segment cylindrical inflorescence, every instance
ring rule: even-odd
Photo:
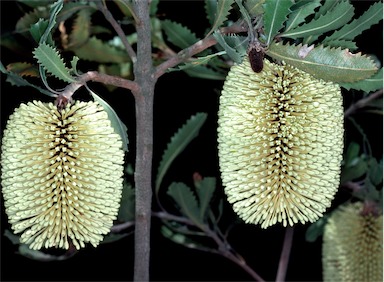
[[[233,206],[234,211],[247,223],[261,224],[262,229],[280,222],[285,226],[297,223],[314,222],[320,217],[330,205],[339,185],[343,146],[343,108],[340,87],[336,84],[320,80],[294,67],[285,64],[279,65],[264,59],[264,69],[259,73],[255,73],[250,66],[248,59],[244,59],[243,63],[233,66],[229,72],[222,91],[218,116],[218,139],[219,161],[223,184],[228,200]]]
[[[51,103],[33,102],[21,104],[10,117],[3,134],[1,159],[2,169],[2,191],[5,202],[5,209],[14,233],[21,233],[21,243],[27,243],[31,249],[55,247],[68,249],[71,242],[78,250],[88,242],[96,247],[113,225],[113,220],[117,217],[123,185],[123,173],[124,153],[120,136],[114,132],[107,114],[97,102],[76,102],[61,109]]]

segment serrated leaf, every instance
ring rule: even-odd
[[[120,119],[117,114],[114,110],[108,103],[95,93],[89,89],[88,89],[94,100],[98,102],[104,109],[107,113],[112,126],[117,134],[119,134],[122,140],[122,144],[123,148],[124,151],[128,152],[128,145],[129,141],[128,139],[127,128],[123,122]]]
[[[340,28],[351,20],[354,14],[354,7],[350,4],[348,0],[344,0],[346,1],[341,2],[332,9],[328,11],[325,15],[320,16],[318,19],[314,19],[308,23],[304,24],[293,29],[287,32],[283,32],[280,36],[294,39],[301,38],[305,38],[311,36],[323,34],[323,33]],[[304,42],[309,43],[314,41],[313,38],[310,42],[304,39]]]
[[[41,38],[48,27],[50,21],[40,18],[38,22],[34,24],[32,24],[29,30],[34,40],[38,43],[40,42]],[[53,36],[48,36],[47,41],[48,44],[53,45],[54,45],[54,43],[52,37]]]
[[[242,59],[242,55],[244,55],[245,54],[241,54],[232,46],[228,45],[228,44],[225,39],[229,37],[225,37],[218,31],[213,33],[214,38],[216,39],[219,44],[225,51],[228,56],[235,62],[239,64],[241,63]]]
[[[376,64],[369,58],[360,54],[362,53],[354,54],[351,53],[347,50],[343,50],[320,46],[314,48],[303,56],[302,53],[302,48],[309,48],[303,45],[278,44],[271,44],[266,52],[266,54],[280,61],[284,61],[289,64],[309,73],[317,78],[335,82],[337,83],[352,82],[368,78],[375,74],[378,70]]]
[[[69,41],[68,48],[70,49],[74,49],[84,44],[88,39],[90,35],[91,17],[91,10],[87,9],[81,9],[77,14],[77,16],[72,27],[72,31],[69,36]]]
[[[90,5],[86,2],[70,2],[65,4],[57,16],[57,22],[63,22],[70,18],[71,17],[76,13],[83,9],[89,9],[95,11],[96,11],[96,8]]]
[[[377,73],[369,78],[359,81],[352,83],[341,83],[342,87],[348,90],[352,89],[361,90],[368,93],[369,92],[375,91],[383,88],[383,69],[381,68]]]
[[[199,215],[199,209],[197,201],[195,196],[192,191],[190,187],[183,183],[179,182],[173,182],[168,189],[167,194],[172,197],[175,202],[176,202],[182,213],[192,221],[198,226],[204,225]]]
[[[71,69],[72,73],[74,73],[76,75],[80,75],[77,70],[77,64],[79,60],[80,59],[76,56],[74,56],[71,61],[70,64],[71,62]]]
[[[200,213],[199,215],[201,220],[203,221],[206,215],[214,192],[216,187],[216,178],[214,177],[206,177],[199,181],[195,181],[195,185],[197,194],[198,196]]]
[[[101,63],[121,63],[131,61],[127,53],[112,46],[95,37],[90,37],[88,41],[80,47],[73,50],[76,55],[77,56],[82,59],[85,60],[93,61]]]
[[[326,225],[328,221],[329,215],[324,215],[324,216],[315,222],[310,225],[306,231],[305,236],[306,241],[309,242],[315,242],[317,239],[318,238],[323,235],[325,225]]]
[[[70,74],[57,50],[45,43],[38,46],[33,52],[34,56],[38,61],[39,64],[44,67],[44,69],[56,77],[66,82],[70,82],[70,83],[75,81]]]
[[[254,16],[255,17],[259,16],[264,13],[263,5],[265,2],[265,0],[246,0],[245,5],[246,8],[250,15]]]
[[[264,10],[264,26],[266,38],[266,44],[269,45],[282,27],[288,16],[290,12],[290,8],[292,5],[292,1],[282,0],[266,0],[264,6],[263,4]]]
[[[357,19],[353,20],[351,23],[344,25],[341,29],[336,31],[331,35],[325,38],[323,42],[324,43],[335,40],[354,40],[356,36],[360,35],[364,31],[368,29],[373,25],[378,23],[383,17],[383,2],[377,2],[370,6],[370,7],[364,14]]]
[[[133,187],[126,181],[124,181],[124,182],[121,201],[119,210],[118,215],[118,220],[122,222],[134,221],[135,219],[135,191]]]
[[[207,117],[207,113],[198,113],[192,116],[172,137],[165,150],[162,156],[158,170],[156,180],[156,194],[158,193],[162,180],[165,174],[174,160],[186,147],[198,134],[200,129],[204,123]]]
[[[63,0],[58,0],[50,6],[49,14],[49,18],[48,25],[45,31],[41,37],[39,42],[40,44],[45,43],[46,43],[51,36],[51,32],[52,30],[55,26],[56,22],[56,18],[59,13],[63,7]]]
[[[151,0],[150,3],[150,16],[155,16],[157,12],[158,8],[158,5],[160,0]]]
[[[204,7],[206,14],[208,20],[211,25],[213,25],[215,20],[215,14],[217,7],[217,0],[205,0]]]
[[[286,24],[285,32],[287,32],[290,30],[295,28],[304,22],[306,18],[314,13],[316,8],[320,6],[320,0],[315,0],[311,1],[302,1],[298,3],[300,3],[300,7],[296,7],[296,5],[292,6],[292,12],[289,16],[287,21]]]
[[[214,54],[209,55],[202,57],[198,57],[194,59],[192,59],[185,63],[177,66],[176,68],[170,68],[167,70],[168,72],[175,71],[184,70],[190,68],[197,67],[195,66],[205,65],[213,58],[227,53],[225,51],[221,51]]]
[[[358,49],[358,48],[355,42],[346,40],[332,40],[334,41],[329,41],[325,43],[324,42],[324,46],[327,46],[337,48],[339,47],[343,49],[349,49],[350,51],[354,51]]]
[[[6,70],[1,62],[0,63],[0,71],[5,74],[7,74],[7,79],[6,81],[10,83],[14,86],[27,86],[32,87],[36,89],[40,92],[51,97],[56,97],[56,95],[51,92],[41,88],[31,83],[24,79],[20,76],[12,72]]]
[[[234,2],[234,0],[218,0],[216,8],[215,17],[211,30],[207,33],[206,37],[208,36],[217,29],[226,21],[231,9]]]
[[[333,9],[341,2],[346,1],[344,0],[324,0],[321,2],[323,2],[319,9],[315,14],[314,19],[318,19],[319,17],[324,15],[329,11]]]
[[[46,6],[49,5],[55,1],[53,0],[17,0],[17,1],[22,3],[30,7],[35,8],[42,6]]]
[[[184,70],[188,75],[192,77],[205,79],[218,80],[224,80],[226,76],[226,73],[219,72],[205,66],[201,65],[197,66],[193,67],[195,68],[189,68]]]
[[[21,76],[28,76],[35,77],[39,77],[39,72],[38,68],[34,65],[29,63],[23,62],[15,62],[17,63],[12,63],[7,65],[7,70],[15,73]]]
[[[38,8],[40,9],[35,9],[31,12],[27,13],[17,21],[15,28],[16,32],[22,33],[28,32],[31,26],[32,25],[38,22],[40,18],[45,19],[49,17],[49,10],[46,8]]]
[[[191,32],[188,28],[178,23],[169,20],[165,20],[161,22],[163,30],[167,36],[167,40],[169,41],[176,46],[182,49],[184,49],[192,45],[198,41],[198,39],[195,34]]]

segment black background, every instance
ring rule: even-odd
[[[216,148],[216,130],[219,90],[222,86],[223,81],[210,81],[192,78],[181,72],[163,75],[158,82],[156,87],[154,133],[154,171],[156,171],[161,155],[169,139],[180,126],[192,115],[198,112],[208,112],[208,118],[199,135],[176,160],[164,180],[166,185],[177,180],[191,185],[193,172],[198,172],[203,176],[216,176],[219,184],[217,189],[221,191]],[[1,236],[1,281],[45,281],[96,281],[133,280],[133,234],[117,242],[109,244],[102,244],[96,249],[89,246],[69,260],[58,262],[39,262],[15,254],[15,248],[6,237]],[[250,276],[235,264],[218,255],[189,249],[171,242],[161,235],[159,222],[155,217],[152,221],[151,248],[151,267],[150,276],[153,281],[243,281],[252,280]],[[253,269],[266,280],[275,280],[285,229],[279,225],[263,230],[257,226],[240,224],[231,231],[229,241]],[[318,281],[322,280],[321,267],[321,238],[313,243],[305,242],[305,231],[309,225],[296,225],[293,244],[287,275],[288,281]],[[168,18],[184,24],[194,31],[201,38],[209,24],[204,15],[203,1],[160,1],[158,14],[164,19]],[[133,99],[130,94],[120,89],[109,94],[101,85],[91,84],[115,109],[123,121],[127,124],[130,142],[128,158],[133,162],[135,139]],[[30,88],[11,87],[2,74],[1,81],[1,126],[3,130],[7,118],[19,103],[39,99],[49,101],[47,97]],[[382,156],[382,124],[381,117],[356,114],[357,120],[363,124],[377,158]],[[358,37],[358,45],[364,53],[375,54],[382,62],[382,22]],[[1,1],[1,32],[4,33],[13,29],[17,20],[21,15],[14,1]],[[7,49],[1,48],[1,60],[4,65],[21,59]],[[228,224],[236,219],[229,205],[225,204],[224,224]],[[367,9],[373,1],[353,1],[358,13]],[[346,199],[347,192],[340,190],[334,201],[334,206]],[[9,227],[5,213],[2,206],[1,233]],[[346,106],[352,101],[352,97],[345,97]],[[346,130],[354,131],[347,122]],[[92,69],[92,64],[84,66]]]

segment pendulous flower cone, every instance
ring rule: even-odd
[[[21,233],[20,242],[28,244],[31,249],[55,247],[68,249],[71,243],[79,249],[89,242],[95,247],[110,230],[118,213],[123,185],[123,173],[124,153],[120,136],[114,132],[107,114],[97,102],[76,102],[60,109],[51,103],[43,103],[38,100],[25,104],[21,104],[10,117],[3,134],[1,159],[2,169],[2,190],[5,208],[9,221],[15,233]]]
[[[334,211],[325,226],[323,238],[323,255],[322,259],[323,267],[323,281],[383,281],[383,215],[367,214],[362,213],[364,203],[356,202],[339,207],[336,211]]]
[[[222,90],[218,115],[218,149],[220,170],[226,195],[235,212],[247,223],[260,224],[263,229],[280,222],[285,226],[297,223],[313,222],[322,216],[334,197],[339,185],[343,146],[343,108],[340,87],[336,84],[319,80],[304,72],[289,65],[277,65],[264,58],[264,69],[259,73],[255,73],[251,68],[247,58],[239,65],[233,66],[229,72]]]

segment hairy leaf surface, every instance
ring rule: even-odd
[[[303,56],[302,53],[303,48],[309,49],[306,45],[285,45],[279,43],[271,45],[266,53],[273,58],[285,62],[311,74],[314,77],[338,83],[347,82],[353,82],[368,78],[375,74],[378,69],[376,65],[369,57],[363,56],[359,53],[357,54],[353,54],[346,50],[332,48],[320,46],[314,48]]]

